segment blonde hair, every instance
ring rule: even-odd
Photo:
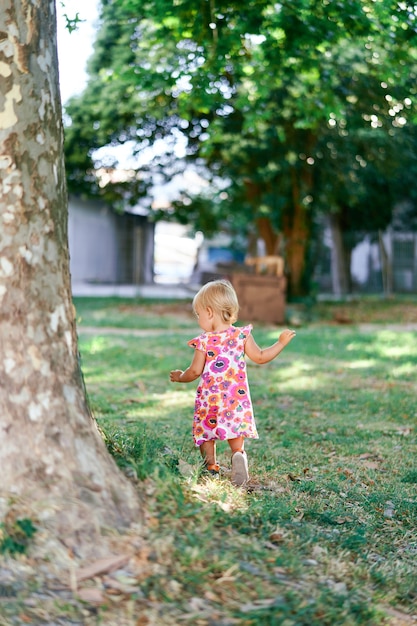
[[[204,309],[211,307],[215,313],[221,316],[223,322],[232,324],[238,319],[239,305],[236,293],[231,283],[226,280],[222,279],[208,282],[198,291],[193,300],[193,309],[196,313],[196,308],[200,307]]]

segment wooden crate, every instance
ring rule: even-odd
[[[233,273],[231,276],[231,281],[236,291],[239,300],[240,308],[239,319],[247,322],[258,321],[281,324],[285,321],[286,291],[286,280],[285,276],[275,276],[241,273]]]

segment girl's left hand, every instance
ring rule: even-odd
[[[278,341],[284,345],[287,345],[296,335],[295,331],[290,329],[285,329],[280,335]]]

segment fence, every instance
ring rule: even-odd
[[[353,249],[351,259],[351,274],[353,291],[359,293],[417,293],[417,232],[411,232],[404,233],[390,230],[381,235],[377,233],[365,237],[362,242]],[[323,238],[323,245],[320,250],[314,278],[318,289],[322,293],[332,293],[332,285],[331,251],[332,243],[328,231]]]

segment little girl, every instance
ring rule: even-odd
[[[261,349],[252,337],[252,324],[242,327],[232,326],[238,316],[239,305],[236,293],[231,283],[225,280],[215,280],[204,285],[194,297],[193,308],[200,326],[204,332],[198,337],[189,341],[188,345],[195,349],[192,361],[186,370],[173,370],[170,374],[170,381],[184,383],[193,381],[201,376],[196,394],[193,433],[195,444],[199,447],[207,470],[214,476],[219,476],[219,466],[216,460],[216,440],[227,440],[232,453],[232,483],[237,486],[244,485],[249,479],[247,458],[244,449],[244,438],[258,438],[247,379],[245,355],[258,364],[266,363],[274,359],[295,336],[295,331],[286,329],[281,333],[277,342],[265,349]]]

